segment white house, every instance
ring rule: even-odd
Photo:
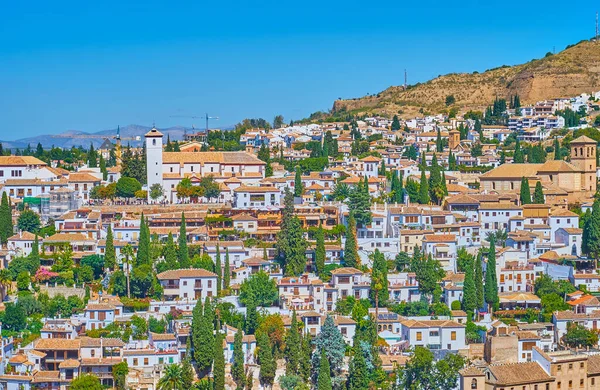
[[[204,300],[207,297],[217,296],[217,274],[203,269],[179,269],[177,270],[169,270],[156,275],[163,288],[165,300],[193,299],[195,300],[200,299]]]

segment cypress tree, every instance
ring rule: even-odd
[[[468,313],[474,312],[477,307],[477,290],[475,278],[475,265],[472,256],[469,255],[469,259],[470,259],[466,265],[464,284],[463,300],[462,305],[464,310]]]
[[[399,193],[399,189],[400,185],[398,176],[397,171],[392,171],[391,184],[392,201],[397,203],[401,203],[401,202],[397,200],[400,198],[401,194]]]
[[[99,163],[99,167],[103,177],[103,180],[106,181],[108,177],[108,172],[106,166],[106,162],[103,156],[101,155],[100,154]]]
[[[223,345],[223,336],[218,331],[214,341],[210,346],[213,350],[212,352],[214,356],[213,381],[213,390],[225,390],[225,359]]]
[[[348,228],[346,234],[346,239],[344,247],[344,256],[343,254],[344,265],[347,267],[355,267],[359,265],[360,261],[358,253],[358,248],[356,234],[356,222],[353,215],[350,214],[348,222]]]
[[[299,374],[304,381],[308,381],[310,377],[311,369],[312,344],[311,336],[309,333],[304,333],[302,337],[302,346],[300,362],[299,367]]]
[[[230,261],[228,248],[226,248],[225,261],[224,265],[223,278],[223,289],[227,290],[230,286],[230,280],[231,274]]]
[[[533,202],[535,204],[543,204],[545,203],[545,199],[541,182],[539,180],[536,184],[534,191]]]
[[[196,351],[196,362],[200,372],[205,373],[209,370],[212,365],[214,357],[215,357],[213,347],[215,339],[214,332],[214,314],[212,304],[207,296],[204,306],[204,311],[201,318],[200,327],[200,333],[198,337],[198,344],[194,344]]]
[[[40,265],[39,245],[39,241],[38,236],[36,233],[30,254],[28,256],[32,264],[31,267],[31,273],[34,274],[39,269]]]
[[[319,369],[317,381],[317,390],[332,390],[332,385],[330,369],[330,365],[325,353],[324,349],[321,353]]]
[[[147,227],[147,223],[145,219],[143,212],[140,219],[140,229],[138,246],[137,259],[137,266],[143,265],[149,263],[149,258],[150,242],[149,231]]]
[[[324,271],[326,253],[325,249],[324,236],[324,231],[322,225],[320,225],[315,235],[316,237],[315,261],[315,266],[317,275],[322,275]]]
[[[474,278],[476,290],[476,308],[482,308],[484,305],[484,296],[483,277],[482,250],[480,250],[476,258],[475,265],[474,274]]]
[[[301,197],[304,191],[303,185],[302,182],[300,169],[297,166],[295,174],[294,187],[294,196],[297,197]]]
[[[114,270],[116,266],[116,256],[113,238],[112,228],[110,224],[108,225],[105,249],[104,267],[110,270]]]
[[[530,204],[532,203],[531,199],[531,195],[529,183],[528,178],[527,180],[524,176],[522,179],[520,191],[520,200],[522,205]]]
[[[381,165],[378,172],[379,176],[386,176],[386,170],[385,161],[383,158],[381,161]]]
[[[515,149],[513,157],[513,163],[524,163],[524,155],[522,150],[521,149],[519,140],[517,138],[515,145]]]
[[[487,262],[485,279],[484,294],[486,303],[490,306],[490,311],[496,308],[499,302],[496,269],[495,239],[493,236],[490,241],[490,245],[488,253],[488,262]]]
[[[13,235],[13,231],[12,212],[10,203],[6,192],[3,192],[2,197],[0,204],[0,243],[6,246],[8,238]]]
[[[419,190],[419,203],[422,204],[429,204],[430,200],[429,193],[429,187],[424,167],[423,169],[422,167],[421,174]]]
[[[193,353],[193,358],[196,362],[201,359],[201,344],[203,308],[202,300],[198,299],[194,308],[192,312],[192,320],[190,340],[192,345]]]
[[[186,222],[185,217],[183,211],[181,215],[181,219],[180,230],[178,240],[178,247],[179,257],[178,255],[179,263],[179,267],[185,269],[190,268],[190,264],[188,248],[187,243]]]
[[[377,249],[376,249],[372,256],[373,263],[371,277],[370,298],[373,303],[384,304],[389,299],[388,280],[388,271],[387,262],[384,255]]]
[[[247,334],[254,334],[258,326],[258,319],[257,306],[256,301],[253,294],[251,293],[246,306],[245,330]]]
[[[506,155],[504,151],[505,150],[502,150],[500,156],[500,165],[505,164],[506,160]]]
[[[177,257],[177,250],[172,233],[169,232],[165,246],[164,251],[164,257],[167,269],[169,270],[178,269],[179,267]]]
[[[554,140],[554,160],[562,160],[563,158],[560,147],[560,144],[557,137]]]
[[[271,387],[274,382],[276,370],[276,363],[273,357],[272,348],[269,337],[266,333],[262,332],[257,335],[258,357],[258,363],[260,364],[259,379],[261,384],[266,387]]]
[[[354,347],[354,352],[353,356],[349,365],[349,371],[347,381],[347,390],[369,390],[369,372],[367,368],[365,359],[360,346]]]
[[[285,345],[286,343],[284,354],[286,362],[286,375],[297,375],[299,370],[300,357],[301,349],[301,341],[299,332],[298,327],[297,319],[295,309],[292,315],[291,326],[286,336]]]
[[[441,136],[441,131],[439,127],[438,127],[437,131],[436,144],[436,151],[440,153],[443,152],[443,144]]]
[[[600,202],[596,200],[593,204],[591,213],[587,212],[586,215],[583,229],[582,242],[582,251],[589,256],[595,259],[599,258],[600,252]]]
[[[444,195],[444,196],[448,196],[448,192],[447,185],[446,181],[445,172],[442,172],[441,188]]]
[[[222,270],[220,254],[220,249],[218,243],[216,247],[215,264],[215,268],[217,276],[217,295],[219,295],[221,290],[222,282]]]
[[[233,363],[231,369],[231,374],[233,379],[236,383],[239,389],[243,389],[245,385],[245,364],[243,346],[243,338],[242,331],[238,330],[234,336],[233,353]]]

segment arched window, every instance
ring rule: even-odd
[[[578,153],[577,148],[574,148],[574,154],[576,158],[578,155]]]
[[[156,144],[156,139],[153,139],[152,142],[153,146],[157,145]]]
[[[477,389],[477,379],[473,378],[471,382],[471,389]]]

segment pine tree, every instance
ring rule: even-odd
[[[169,232],[165,246],[164,251],[164,258],[166,265],[166,269],[171,270],[178,269],[179,267],[177,256],[177,250],[172,233]]]
[[[105,250],[104,267],[110,270],[114,270],[116,266],[116,256],[114,244],[111,224],[109,224],[107,230],[107,235],[106,239]]]
[[[370,224],[372,220],[371,205],[371,198],[369,193],[368,180],[365,176],[364,180],[360,179],[356,186],[349,191],[348,202],[349,213],[353,215],[357,223],[364,226]]]
[[[325,354],[325,351],[322,351],[321,354],[319,369],[317,383],[317,390],[332,390],[332,385],[330,369],[330,365],[328,360]]]
[[[228,290],[230,286],[231,270],[230,265],[230,261],[228,248],[226,248],[225,261],[224,265],[223,278],[223,289]]]
[[[186,220],[183,211],[181,215],[181,219],[180,230],[178,239],[179,267],[185,269],[190,268],[190,264],[188,248],[187,243]]]
[[[2,197],[0,204],[0,243],[6,246],[8,238],[12,236],[13,234],[12,209],[6,192],[3,192]]]
[[[274,382],[276,370],[276,363],[273,357],[272,348],[269,337],[266,333],[262,332],[257,335],[258,357],[258,363],[260,364],[259,379],[261,384],[265,387],[271,387]]]
[[[349,371],[346,385],[348,390],[369,390],[369,372],[367,368],[365,359],[362,351],[359,345],[354,348],[354,352],[353,356],[349,365]]]
[[[469,255],[469,260],[467,265],[466,263],[465,277],[464,281],[462,306],[464,310],[468,313],[474,312],[477,307],[477,289],[475,279],[475,265],[473,261],[473,257]]]
[[[400,130],[401,126],[400,125],[399,119],[397,115],[394,115],[391,126],[391,130],[395,131]]]
[[[214,357],[213,380],[213,390],[225,390],[225,359],[223,345],[223,336],[218,331],[213,344],[209,346],[213,349],[212,353]]]
[[[356,233],[356,222],[353,215],[351,213],[348,220],[348,228],[346,232],[346,239],[344,247],[344,252],[343,257],[345,267],[357,267],[360,263],[360,259],[358,253],[358,249]]]
[[[316,238],[315,261],[316,275],[322,275],[324,271],[325,263],[325,259],[326,255],[324,237],[324,231],[322,225],[320,225],[315,234]]]
[[[238,330],[234,336],[233,353],[233,363],[231,369],[231,374],[234,381],[236,382],[238,389],[244,389],[245,383],[245,364],[243,346],[243,338],[242,331]]]
[[[533,203],[536,204],[543,204],[545,203],[545,199],[541,182],[539,180],[536,184],[534,191],[533,199]]]
[[[221,290],[222,282],[222,269],[220,252],[220,248],[218,244],[216,245],[215,264],[215,268],[217,276],[217,285],[216,287],[217,291],[217,295],[219,295]]]
[[[562,160],[563,158],[560,145],[558,138],[555,138],[554,141],[554,160]]]
[[[286,346],[285,348],[284,355],[286,362],[286,375],[297,375],[298,373],[301,353],[301,341],[298,326],[296,314],[294,309],[292,316],[291,324],[290,329],[287,333],[285,342]]]
[[[429,204],[430,200],[429,193],[429,187],[425,171],[424,167],[423,169],[422,167],[421,174],[419,190],[419,203],[422,204]]]
[[[484,294],[486,303],[490,306],[490,310],[495,309],[499,302],[496,269],[495,239],[494,237],[491,237],[489,250],[488,253],[488,262],[487,262],[485,279]]]
[[[300,169],[297,167],[296,169],[294,183],[294,196],[297,197],[301,197],[304,192],[304,187],[302,182],[301,173]]]
[[[474,274],[474,278],[476,290],[476,308],[478,309],[484,307],[484,296],[483,275],[482,252],[480,250],[476,258],[475,265]]]
[[[530,204],[532,203],[531,198],[531,194],[530,189],[529,182],[527,178],[523,177],[522,179],[520,191],[520,201],[522,205]]]

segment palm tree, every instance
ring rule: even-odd
[[[1,270],[0,271],[0,287],[2,291],[2,297],[3,297],[11,293],[12,284],[12,280],[11,275],[8,269],[3,269]]]
[[[134,256],[134,252],[132,246],[128,243],[121,251],[121,252],[124,257],[124,266],[126,271],[127,289],[127,297],[130,298],[130,261]]]
[[[190,390],[188,389],[184,389],[184,385],[182,377],[182,367],[178,364],[170,364],[165,367],[164,375],[162,376],[158,382],[157,390]]]
[[[495,242],[497,246],[501,247],[505,247],[505,243],[507,239],[508,235],[506,230],[502,229],[498,229],[498,230],[486,233],[486,239],[489,243],[493,237],[495,240]]]

